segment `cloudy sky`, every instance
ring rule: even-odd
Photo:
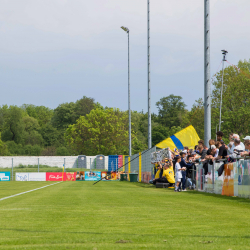
[[[127,110],[127,37],[125,32],[119,28],[123,25],[129,27],[130,31],[131,65],[131,105],[133,110],[147,112],[147,0],[0,0],[0,82],[1,86],[0,97],[0,104],[17,105],[27,104],[42,105],[53,108],[64,102],[75,101],[83,96],[92,97],[104,106],[117,107],[123,110]],[[204,25],[204,0],[151,0],[151,66],[152,112],[158,112],[155,104],[160,98],[173,94],[182,96],[189,109],[197,98],[203,97]],[[211,0],[211,76],[215,73],[222,59],[221,50],[225,48],[229,51],[228,60],[235,65],[241,59],[250,59],[249,43],[250,37],[249,27],[250,21],[249,11],[250,7],[250,0]]]

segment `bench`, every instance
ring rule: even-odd
[[[156,183],[156,188],[167,188],[171,185],[169,183]]]

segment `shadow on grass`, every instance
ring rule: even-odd
[[[179,235],[174,235],[162,234],[158,232],[154,234],[135,234],[120,232],[122,233],[111,233],[114,235],[138,236],[151,236],[153,237],[157,235],[158,236],[166,237],[168,236],[172,238],[177,237],[184,237],[203,238],[233,238],[238,239],[242,238],[246,239],[250,239],[250,235],[238,236],[224,235],[226,236],[208,235],[185,235],[187,234],[182,235],[178,234]],[[101,232],[86,232],[82,231],[78,232],[74,231],[70,232],[70,231],[65,232],[63,231],[52,231],[32,230],[25,229],[7,228],[0,228],[0,231],[14,231],[19,232],[38,233],[58,233],[63,234],[61,233],[72,234],[81,234],[106,235],[110,235],[110,233],[109,232],[105,233]]]
[[[223,200],[238,201],[236,202],[248,203],[250,206],[250,199],[246,198],[238,197],[227,196],[223,195],[210,193],[195,191],[188,191],[187,194],[194,195],[199,195],[209,197],[219,198]]]
[[[202,196],[218,198],[223,200],[238,201],[236,202],[246,203],[250,205],[250,199],[241,197],[236,197],[228,196],[217,194],[203,192],[191,190],[189,190],[184,194],[194,195],[198,195]],[[133,184],[136,186],[144,188],[155,188],[155,186],[151,184],[135,182],[127,182]],[[174,189],[166,188],[164,188],[162,189],[170,191],[174,192]]]

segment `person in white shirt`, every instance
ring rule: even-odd
[[[228,150],[229,154],[233,155],[232,154],[234,153],[234,149],[236,145],[234,144],[236,143],[234,143],[231,148],[231,150],[227,145],[226,148]],[[233,138],[234,142],[236,138],[237,139],[240,140],[240,138],[238,134],[233,134]],[[243,151],[245,151],[245,147],[243,143],[241,142],[240,141],[240,146],[241,146]]]
[[[187,169],[184,167],[185,168],[181,168],[180,164],[181,160],[181,157],[179,156],[176,157],[175,172],[175,190],[176,192],[180,192],[181,191],[179,187],[182,177],[182,172],[180,171]]]
[[[241,143],[239,139],[235,139],[234,142],[235,147],[234,148],[233,153],[230,155],[228,156],[234,158],[234,159],[239,158],[241,157],[241,153],[245,152],[244,151],[243,146],[242,148]]]

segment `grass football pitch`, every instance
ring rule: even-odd
[[[63,182],[27,193],[2,200],[2,198],[48,185],[54,182],[0,182],[0,249],[130,249],[222,249],[229,250],[250,249],[250,200],[195,192],[194,191],[177,193],[167,189],[158,189],[145,184],[114,181],[106,182],[101,182],[93,186],[93,182]]]

